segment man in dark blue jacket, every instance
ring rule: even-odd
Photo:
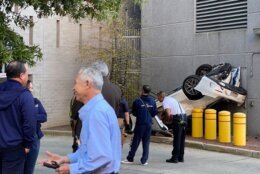
[[[25,161],[26,153],[28,153],[33,143],[35,131],[36,131],[36,122],[33,97],[29,90],[25,88],[26,84],[28,80],[28,66],[22,62],[18,61],[13,61],[7,66],[6,71],[7,81],[3,82],[0,86],[0,174],[5,174],[9,173],[16,174],[23,174],[24,163]]]
[[[135,154],[141,140],[142,140],[143,147],[143,151],[142,155],[141,160],[140,159],[142,165],[147,165],[148,163],[149,149],[150,139],[153,121],[152,122],[152,117],[154,117],[158,113],[155,101],[154,100],[149,94],[151,90],[151,89],[148,85],[144,85],[142,89],[142,95],[133,102],[132,110],[132,114],[137,117],[136,118],[136,123],[134,131],[134,136],[132,141],[131,148],[126,159],[127,160],[122,161],[122,163],[133,163]]]

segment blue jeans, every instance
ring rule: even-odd
[[[40,145],[40,139],[38,139],[38,136],[35,136],[35,138],[34,142],[33,147],[27,155],[26,158],[24,168],[24,174],[33,174],[34,172],[34,170],[37,159],[39,153]]]
[[[24,147],[21,146],[23,145],[19,145],[19,146],[11,148],[5,149],[0,149],[0,174],[23,174],[25,158],[26,157]]]

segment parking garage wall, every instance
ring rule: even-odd
[[[260,28],[260,1],[256,0],[247,0],[247,28],[203,33],[196,33],[195,28],[195,10],[196,0],[164,0],[160,1],[156,0],[150,0],[144,3],[142,10],[142,32],[141,30],[142,54],[141,62],[142,68],[142,84],[150,84],[155,92],[161,90],[170,91],[181,86],[184,79],[188,76],[194,74],[197,67],[202,64],[209,64],[213,65],[225,62],[229,62],[234,66],[241,66],[241,84],[248,92],[248,96],[245,104],[241,107],[233,107],[233,104],[227,104],[226,108],[234,112],[242,111],[247,113],[247,129],[249,135],[260,135],[260,129],[259,125],[260,121],[260,57],[260,36],[257,32],[257,28]]]

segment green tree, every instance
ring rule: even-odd
[[[112,18],[103,23],[102,27],[99,28],[99,32],[93,34],[88,40],[88,44],[82,46],[81,49],[82,62],[88,64],[92,62],[100,59],[106,62],[110,67],[111,72],[110,77],[111,81],[115,83],[120,87],[129,103],[132,103],[133,99],[139,94],[140,84],[140,71],[141,67],[140,63],[140,29],[138,28],[140,25],[140,19],[134,19],[127,15],[125,10],[128,8],[131,8],[131,5],[137,5],[131,1],[125,1],[122,5],[120,12],[121,15],[117,18]]]
[[[0,63],[0,69],[2,64],[6,63],[12,60],[22,60],[26,62],[30,65],[34,65],[36,61],[42,59],[42,53],[40,48],[36,45],[29,46],[24,44],[22,37],[13,30],[10,23],[16,23],[14,24],[23,29],[33,25],[33,23],[28,16],[22,15],[21,13],[14,10],[14,7],[17,6],[21,9],[25,9],[30,6],[32,6],[36,12],[39,18],[45,16],[57,15],[62,16],[69,16],[76,21],[87,16],[101,20],[116,16],[119,9],[122,0],[0,0]]]

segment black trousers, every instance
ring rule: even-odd
[[[26,157],[24,148],[20,145],[19,146],[10,148],[0,149],[0,174],[23,174],[24,170],[24,166],[25,160]]]
[[[173,117],[173,122],[172,124],[173,128],[173,132],[174,138],[173,142],[172,159],[176,160],[180,160],[183,159],[184,155],[185,142],[186,130],[185,126],[179,124],[178,119],[174,119]]]
[[[130,150],[127,157],[127,160],[132,162],[134,161],[134,157],[140,143],[142,140],[143,151],[142,156],[140,161],[144,164],[146,162],[147,162],[149,155],[149,148],[151,132],[151,125],[136,125],[134,132],[134,136],[132,142]]]
[[[78,148],[78,145],[77,140],[74,136],[73,141],[72,148],[73,152],[76,152]]]

